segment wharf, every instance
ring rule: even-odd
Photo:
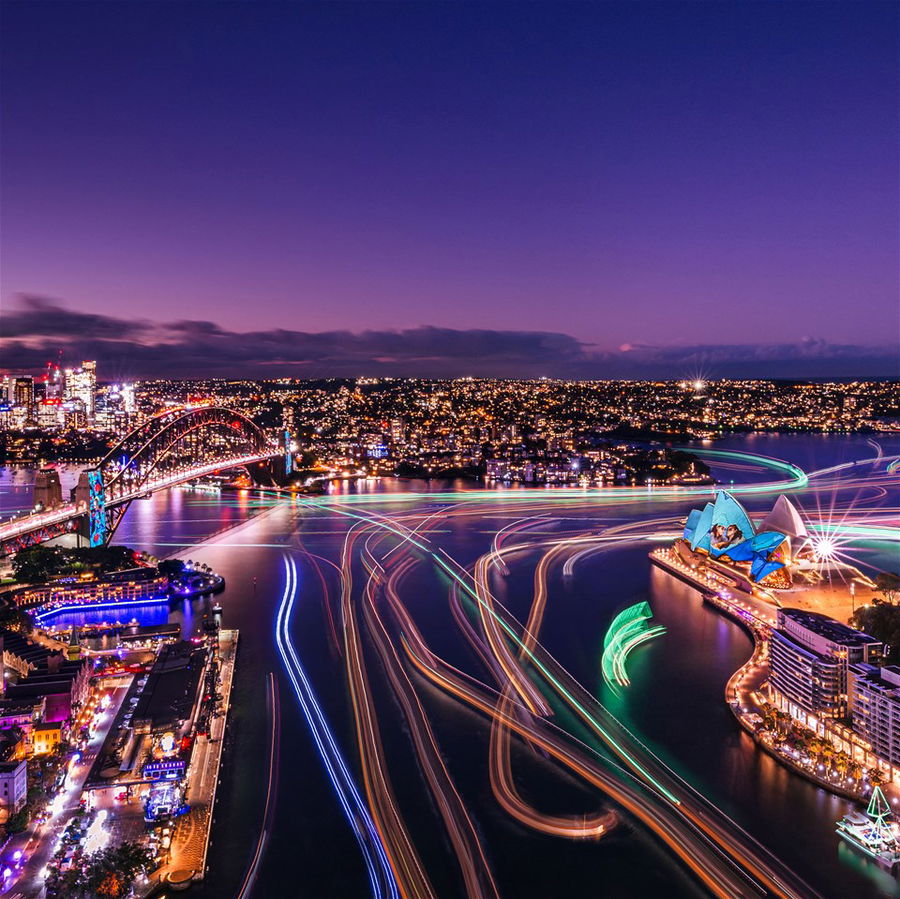
[[[160,884],[168,884],[174,890],[187,888],[191,882],[203,880],[206,872],[214,809],[222,759],[223,741],[230,704],[238,642],[238,631],[224,629],[219,631],[220,683],[221,705],[219,714],[210,719],[208,735],[196,737],[190,766],[186,800],[191,808],[190,814],[181,818],[173,835],[168,863],[153,873],[147,892],[152,892]]]

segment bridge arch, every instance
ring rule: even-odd
[[[244,467],[262,484],[276,481],[270,462],[286,451],[270,443],[261,429],[244,414],[220,406],[172,409],[151,418],[122,438],[93,469],[83,471],[68,503],[60,504],[37,513],[28,513],[0,524],[0,556],[76,531],[88,536],[93,546],[108,542],[132,500],[152,491],[172,486],[224,469]]]
[[[273,450],[261,429],[244,414],[220,406],[206,406],[190,409],[175,409],[156,416],[128,433],[97,465],[108,502],[118,495],[136,492],[154,476],[173,474],[195,468],[206,459],[212,464],[221,458],[223,467],[228,467],[228,460],[254,456],[273,455]]]

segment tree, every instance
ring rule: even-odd
[[[134,842],[126,842],[117,846],[100,850],[89,857],[86,867],[88,887],[103,899],[120,899],[128,893],[138,875],[150,869],[153,864],[153,857],[149,850]]]
[[[32,584],[43,583],[47,581],[61,570],[65,561],[61,550],[57,547],[35,546],[18,551],[13,559],[12,566],[16,582]]]
[[[17,582],[31,584],[44,583],[58,575],[71,575],[86,572],[101,574],[132,568],[138,563],[135,551],[125,546],[110,546],[70,548],[39,546],[26,548],[17,553],[13,561],[13,569]]]
[[[838,772],[842,777],[846,776],[850,762],[850,759],[846,752],[840,751],[835,757],[835,766]]]
[[[897,594],[900,590],[900,575],[894,572],[881,572],[876,578],[876,590],[884,596],[887,602],[893,604]]]
[[[6,829],[8,833],[13,834],[22,832],[27,828],[30,818],[30,812],[27,805],[16,812],[10,815],[5,824]]]
[[[852,761],[849,766],[848,772],[851,778],[858,783],[862,775],[862,766],[858,762]]]
[[[51,889],[55,890],[55,895],[61,899],[69,899],[69,897],[83,897],[88,885],[84,872],[80,865],[74,865],[61,875],[58,871],[52,871],[46,881],[49,895]]]
[[[775,712],[776,727],[780,735],[784,736],[788,732],[792,720],[790,715],[786,712],[780,710]]]
[[[33,620],[26,612],[11,605],[8,605],[0,610],[0,627],[10,630],[25,634],[30,634],[33,629]]]
[[[178,559],[167,559],[160,562],[157,567],[160,573],[170,578],[174,578],[179,576],[184,573],[185,567],[184,562]]]
[[[890,661],[895,661],[900,653],[900,606],[893,605],[887,602],[876,602],[871,605],[861,607],[854,613],[851,624],[885,644],[886,650],[886,655]]]
[[[117,899],[125,894],[125,879],[121,874],[114,872],[106,871],[95,887],[96,894],[101,897],[110,897],[110,899]]]

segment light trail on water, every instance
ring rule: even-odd
[[[267,675],[267,699],[270,721],[270,741],[268,773],[266,795],[262,821],[255,851],[243,883],[236,899],[247,899],[251,896],[260,865],[273,824],[279,765],[280,717],[277,682],[273,673]]]
[[[536,832],[572,839],[602,838],[616,826],[621,809],[633,816],[713,895],[729,899],[763,896],[808,897],[818,895],[794,871],[667,765],[548,651],[538,638],[548,600],[551,568],[565,579],[574,577],[578,563],[596,554],[670,540],[681,531],[681,514],[633,521],[597,516],[598,507],[686,501],[714,492],[705,487],[601,490],[489,490],[294,498],[294,505],[314,514],[347,521],[340,557],[340,617],[332,615],[328,587],[322,580],[327,617],[342,633],[342,662],[349,686],[370,822],[403,897],[435,896],[418,852],[419,834],[405,821],[395,796],[380,732],[386,725],[375,703],[374,675],[384,675],[444,833],[453,849],[467,897],[496,895],[496,886],[472,818],[454,782],[420,695],[422,680],[485,718],[490,728],[488,771],[491,791],[499,807],[520,824]],[[852,477],[853,466],[815,472],[815,480],[791,463],[738,452],[706,449],[699,453],[751,476],[761,467],[786,475],[782,480],[735,485],[733,493],[762,496],[787,490],[804,490],[813,497],[831,491],[833,516],[807,516],[810,534],[821,537],[839,516],[845,534],[858,539],[891,544],[900,540],[896,509],[879,506],[877,519],[862,508],[884,499],[897,478],[888,460],[877,456],[863,477]],[[417,586],[402,587],[417,565],[441,575],[457,631],[483,668],[479,675],[455,667],[429,647],[413,615]],[[545,811],[526,798],[513,771],[513,743],[576,777],[602,797],[599,809],[575,814]],[[505,597],[503,581],[515,568],[530,564],[537,553],[528,618],[522,621],[497,597]],[[461,526],[471,534],[484,534],[489,546],[477,558],[460,561],[434,541]],[[624,631],[611,664],[620,680],[627,681],[623,659],[645,636]],[[381,665],[367,664],[364,650],[377,652]],[[361,567],[367,577],[353,579]]]
[[[289,625],[298,587],[297,569],[294,560],[284,555],[285,583],[276,618],[275,635],[277,648],[320,756],[341,806],[363,853],[372,893],[376,899],[399,899],[400,893],[381,839],[333,735],[290,638]]]

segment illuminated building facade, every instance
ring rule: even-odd
[[[730,493],[718,491],[714,503],[707,503],[703,509],[693,509],[687,517],[682,538],[693,553],[704,555],[711,559],[736,565],[754,582],[776,587],[789,587],[791,582],[790,569],[793,555],[792,542],[803,541],[807,538],[806,529],[796,510],[785,497],[781,496],[773,509],[757,529],[740,503]]]
[[[64,381],[62,371],[58,365],[48,364],[47,370],[44,379],[44,397],[47,399],[62,399],[64,391]]]
[[[770,643],[771,671],[770,685],[787,706],[792,716],[802,718],[809,714],[823,718],[842,718],[848,712],[848,674],[850,665],[873,661],[882,650],[882,644],[874,638],[821,614],[797,609],[782,609],[777,612],[777,628],[772,631]]]
[[[849,707],[853,730],[871,745],[873,753],[894,767],[900,767],[900,666],[879,667],[871,664],[861,663],[849,667]]]
[[[26,417],[29,417],[33,406],[35,397],[34,386],[34,379],[31,377],[16,377],[13,382],[13,389],[12,398],[14,405],[23,409],[26,411]]]
[[[76,369],[66,369],[64,381],[64,395],[66,400],[79,402],[88,420],[93,418],[96,408],[96,361],[84,361],[81,367]]]
[[[96,428],[115,433],[121,433],[133,426],[135,419],[136,407],[135,384],[111,384],[104,389],[97,391],[95,405],[94,424]]]
[[[11,814],[20,810],[25,805],[27,794],[27,765],[25,760],[20,760],[0,763],[0,807],[5,809]]]
[[[32,739],[33,753],[36,755],[42,755],[52,753],[59,745],[62,740],[62,722],[47,722],[35,724],[32,733]]]

